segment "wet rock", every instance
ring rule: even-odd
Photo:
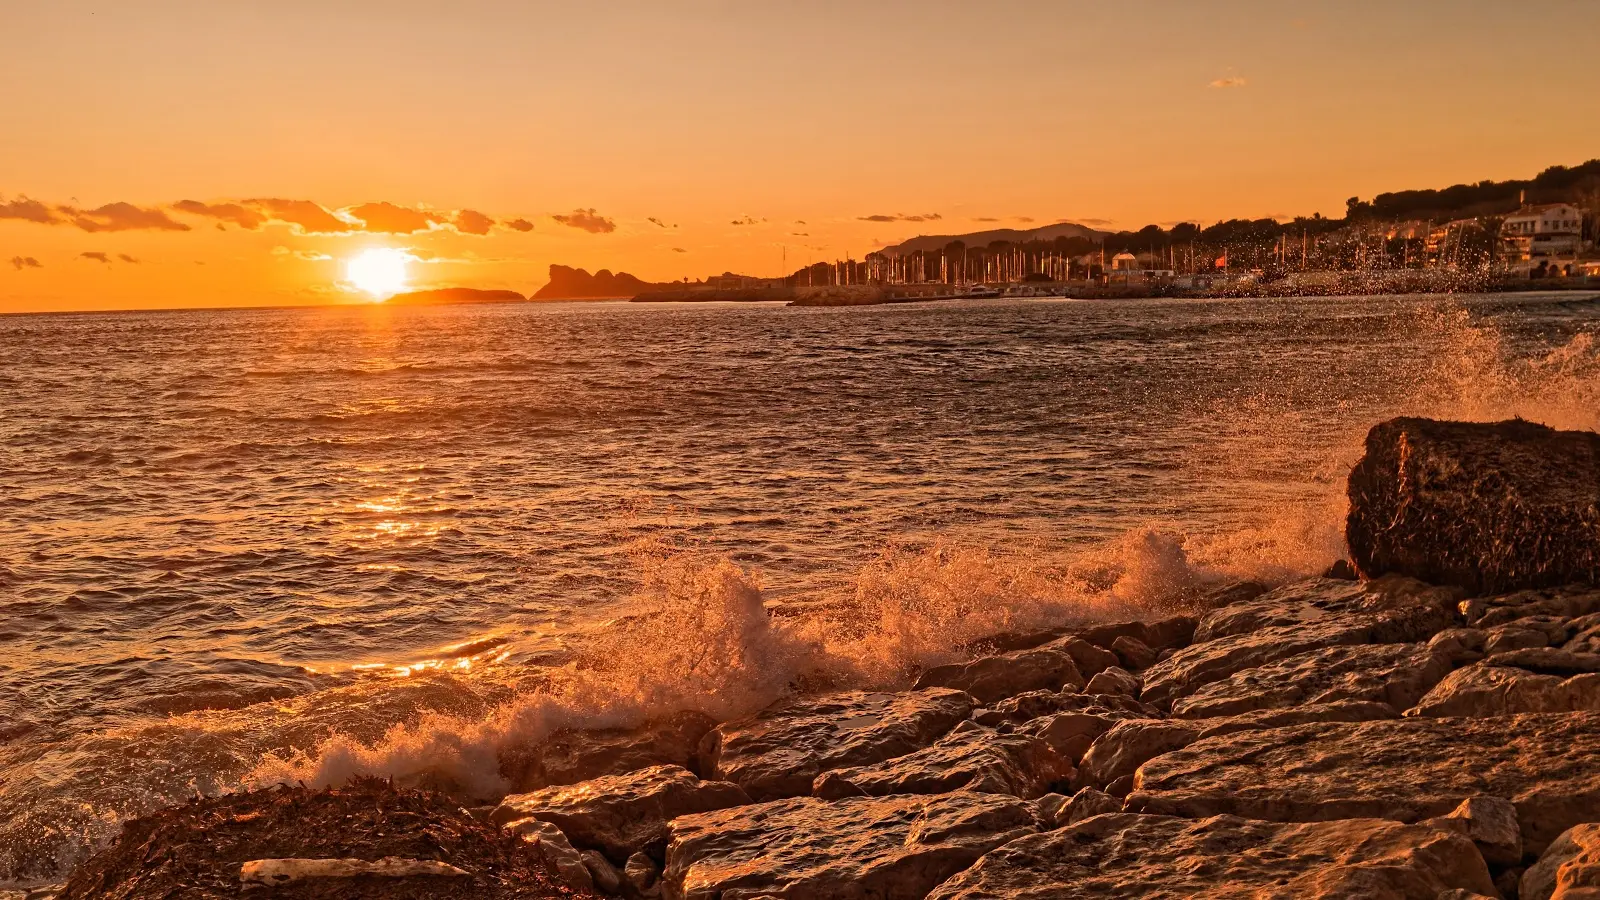
[[[1377,425],[1367,435],[1365,455],[1349,475],[1350,508],[1345,535],[1357,570],[1367,578],[1396,572],[1439,584],[1457,585],[1478,594],[1562,585],[1571,582],[1600,583],[1600,434],[1557,430],[1520,420],[1488,424],[1398,418]]]
[[[755,716],[719,725],[702,742],[700,756],[708,776],[737,783],[757,801],[810,794],[816,776],[834,769],[874,764],[929,746],[970,715],[974,704],[970,694],[938,688],[901,694],[853,692],[781,702]]]
[[[627,860],[624,870],[624,878],[634,891],[642,895],[656,888],[660,871],[655,861],[645,853],[635,853]]]
[[[869,766],[838,769],[819,775],[814,784],[813,795],[826,799],[897,794],[936,794],[960,791],[1005,794],[1032,800],[1047,791],[1051,785],[1072,778],[1073,764],[1056,753],[1045,739],[1027,734],[1000,734],[968,721],[927,748]]]
[[[1088,787],[1105,788],[1119,778],[1131,775],[1145,762],[1164,753],[1186,746],[1198,738],[1200,729],[1193,723],[1162,720],[1125,720],[1117,723],[1093,743],[1083,758],[1073,783],[1076,788]]]
[[[716,723],[704,714],[687,711],[649,723],[637,729],[562,730],[535,747],[507,753],[501,762],[501,771],[519,794],[551,786],[573,784],[606,775],[620,774],[657,765],[674,765],[693,769],[697,745]]]
[[[1170,703],[1238,672],[1327,647],[1364,644],[1399,643],[1425,640],[1454,623],[1454,594],[1405,579],[1387,579],[1362,585],[1318,579],[1271,591],[1256,600],[1215,611],[1200,621],[1195,643],[1143,672],[1142,701],[1158,705]]]
[[[1600,673],[1600,655],[1585,653],[1576,653],[1565,649],[1547,648],[1532,648],[1492,654],[1483,661],[1488,665],[1510,666],[1547,674],[1567,674]]]
[[[594,887],[594,879],[580,852],[572,845],[560,828],[553,824],[535,818],[525,818],[505,824],[504,829],[535,845],[547,865],[565,884],[579,891],[591,891]]]
[[[1536,863],[1527,869],[1520,880],[1518,900],[1591,900],[1600,894],[1600,823],[1590,823],[1576,826],[1563,833],[1545,850]]]
[[[1515,806],[1500,797],[1473,797],[1465,800],[1448,815],[1425,820],[1422,824],[1456,830],[1468,837],[1478,848],[1487,863],[1499,867],[1511,866],[1520,862],[1523,856],[1522,843]]]
[[[1074,635],[1068,635],[1046,645],[1042,649],[1064,652],[1071,656],[1082,678],[1089,678],[1109,667],[1119,665],[1120,661],[1114,652]]]
[[[1322,577],[1335,580],[1354,581],[1360,579],[1358,574],[1349,560],[1341,558],[1335,562],[1324,572]]]
[[[600,852],[592,850],[584,850],[580,855],[592,878],[594,886],[605,893],[615,893],[620,890],[623,880],[621,872]]]
[[[1113,643],[1112,648],[1125,668],[1136,671],[1145,669],[1157,661],[1157,653],[1139,639],[1125,636],[1116,639]]]
[[[1517,806],[1520,831],[1528,851],[1539,852],[1563,830],[1589,818],[1600,805],[1600,767],[1593,765],[1600,752],[1600,713],[1572,713],[1557,715],[1521,715],[1490,719],[1448,718],[1301,725],[1210,737],[1150,760],[1139,770],[1129,810],[1192,817],[1227,814],[1278,821],[1309,821],[1372,816],[1412,822],[1449,813],[1468,797],[1491,796],[1507,799]]]
[[[1204,718],[1233,715],[1257,710],[1350,700],[1386,703],[1399,711],[1411,707],[1452,670],[1449,657],[1420,644],[1368,644],[1317,649],[1235,673],[1228,678],[1205,685],[1172,705],[1173,715],[1183,718]]]
[[[1025,692],[1036,690],[1058,690],[1064,687],[1081,690],[1085,682],[1072,656],[1065,651],[1044,647],[975,659],[968,662],[936,667],[923,673],[915,685],[916,689],[947,688],[964,691],[983,703],[990,703]]]
[[[1140,687],[1140,682],[1138,677],[1120,667],[1110,667],[1095,675],[1084,689],[1086,694],[1113,694],[1137,697]]]
[[[922,900],[934,887],[996,847],[1039,830],[1033,803],[998,795],[961,792],[946,795],[848,799],[834,802],[811,798],[797,798],[679,818],[673,822],[663,878],[664,895],[672,900],[708,900],[769,897],[791,900]]]
[[[1194,616],[1177,616],[1148,624],[1144,635],[1140,640],[1155,651],[1172,650],[1179,649],[1192,643],[1199,619]]]
[[[1585,710],[1600,711],[1600,675],[1581,675],[1570,679],[1533,673],[1521,669],[1484,663],[1470,666],[1452,672],[1405,714],[1409,717],[1490,717],[1526,713],[1554,713]]]
[[[1123,801],[1109,794],[1087,787],[1076,792],[1066,805],[1059,810],[1054,821],[1056,827],[1066,827],[1097,815],[1120,813],[1123,807]]]
[[[1058,713],[1078,711],[1121,718],[1130,717],[1157,718],[1161,711],[1125,695],[1081,693],[1073,691],[1036,691],[1022,694],[999,702],[973,715],[975,722],[992,727],[1004,723],[1021,723]]]
[[[576,845],[604,851],[612,860],[624,861],[639,850],[658,855],[664,850],[668,822],[678,816],[747,804],[752,801],[739,785],[721,781],[703,781],[679,766],[657,766],[618,776],[607,776],[572,785],[507,796],[489,819],[496,825],[532,817],[555,824]]]
[[[1286,824],[1219,816],[1196,821],[1163,816],[1117,814],[1092,817],[1069,827],[1022,838],[989,853],[973,867],[951,878],[929,896],[929,900],[991,900],[995,898],[1138,898],[1248,897],[1398,900],[1433,899],[1450,890],[1465,890],[1493,896],[1496,892],[1483,861],[1467,838],[1447,831],[1374,819],[1358,819],[1310,824]]]
[[[1241,603],[1245,603],[1256,599],[1269,591],[1267,586],[1258,582],[1246,580],[1225,584],[1201,594],[1187,605],[1194,610],[1202,614],[1214,610]]]

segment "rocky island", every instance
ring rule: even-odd
[[[989,637],[965,662],[925,670],[904,691],[800,690],[753,716],[724,722],[686,712],[639,730],[562,732],[509,766],[516,792],[475,808],[442,795],[365,782],[320,793],[296,786],[202,800],[128,823],[117,843],[75,871],[60,898],[231,897],[252,886],[252,897],[617,897],[674,900],[870,900],[1182,897],[1593,900],[1600,891],[1600,436],[1521,423],[1475,424],[1398,419],[1375,426],[1350,480],[1349,560],[1323,576],[1276,586],[1237,582],[1173,600],[1159,617]]]

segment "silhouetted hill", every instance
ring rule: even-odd
[[[624,272],[614,273],[604,268],[591,275],[585,269],[553,264],[549,268],[549,282],[532,296],[536,300],[581,299],[628,299],[656,286]]]
[[[392,305],[413,305],[522,302],[528,299],[522,294],[508,290],[487,290],[456,287],[403,293],[392,296],[385,302]]]
[[[999,229],[956,235],[917,236],[894,246],[884,248],[879,252],[892,256],[903,256],[920,250],[924,252],[940,250],[953,241],[959,241],[970,247],[985,246],[998,240],[1016,244],[1037,241],[1052,241],[1059,237],[1097,239],[1107,233],[1069,221],[1032,229]]]

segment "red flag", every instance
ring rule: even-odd
[[[1214,265],[1218,268],[1227,268],[1228,262],[1226,251],[1223,255],[1217,258]]]

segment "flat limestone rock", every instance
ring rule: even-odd
[[[964,691],[983,703],[990,703],[1025,692],[1036,690],[1082,689],[1085,682],[1072,656],[1067,651],[1043,647],[978,658],[967,662],[935,667],[923,673],[914,686],[918,689],[941,687]]]
[[[1449,612],[1458,594],[1454,591],[1437,588],[1413,579],[1396,576],[1367,582],[1357,582],[1324,578],[1314,578],[1290,583],[1249,600],[1235,603],[1208,613],[1198,623],[1193,638],[1196,643],[1253,633],[1267,627],[1299,627],[1357,614],[1409,612],[1440,620],[1440,626],[1428,634],[1453,624]]]
[[[562,730],[536,746],[507,753],[501,761],[501,772],[514,787],[514,792],[528,792],[551,786],[573,784],[602,776],[620,774],[657,765],[692,766],[698,744],[716,723],[714,719],[698,712],[686,711],[630,729]]]
[[[1158,705],[1174,702],[1209,684],[1227,679],[1240,672],[1327,647],[1424,641],[1455,623],[1452,591],[1431,588],[1408,579],[1390,579],[1364,584],[1327,579],[1315,579],[1272,591],[1258,599],[1218,610],[1202,619],[1194,643],[1144,671],[1141,701]]]
[[[1395,900],[1434,899],[1450,889],[1498,896],[1485,864],[1469,840],[1452,832],[1376,819],[1359,819],[1309,824],[1285,824],[1219,816],[1198,821],[1154,815],[1110,814],[1092,817],[1069,827],[1019,839],[985,855],[975,866],[951,878],[931,894],[928,900],[1101,900],[1181,900],[1198,897],[1240,900],[1264,898]]]
[[[1490,654],[1485,660],[1485,664],[1516,667],[1540,673],[1568,675],[1586,673],[1600,673],[1600,654],[1578,652],[1562,649],[1546,647],[1522,649]]]
[[[1034,800],[1048,791],[1053,784],[1070,779],[1074,771],[1072,763],[1059,755],[1044,738],[1019,733],[1001,734],[971,723],[965,723],[930,747],[869,766],[834,770],[820,775],[814,785],[814,795],[826,799],[897,794],[934,794],[962,791],[1005,794]]]
[[[1070,691],[1033,691],[1005,699],[989,708],[975,712],[972,718],[980,724],[992,726],[1007,722],[1020,723],[1063,712],[1086,712],[1098,715],[1112,715],[1151,718],[1160,716],[1159,710],[1125,695],[1084,693]]]
[[[1463,611],[1469,625],[1481,629],[1490,629],[1532,617],[1545,616],[1564,619],[1582,620],[1591,615],[1600,614],[1600,589],[1592,585],[1567,585],[1555,588],[1521,590],[1490,597],[1476,598],[1464,605]]]
[[[1365,454],[1349,475],[1346,536],[1355,568],[1366,578],[1395,572],[1438,584],[1454,585],[1482,594],[1529,588],[1554,587],[1573,582],[1600,583],[1600,433],[1557,430],[1520,420],[1491,423],[1448,422],[1417,418],[1397,418],[1374,426],[1366,438]]]
[[[673,821],[661,886],[666,900],[752,900],[763,897],[790,900],[922,900],[929,891],[994,848],[1040,829],[1034,803],[997,795],[962,792],[944,795],[849,799],[831,802],[815,798],[796,798],[679,818]]]
[[[281,858],[252,860],[241,864],[240,881],[247,885],[281,885],[309,879],[346,878],[369,876],[403,878],[422,876],[465,877],[471,875],[467,871],[439,861],[389,857],[374,861],[340,858]]]
[[[1485,662],[1455,670],[1437,685],[1411,709],[1406,712],[1407,717],[1495,717],[1526,713],[1555,713],[1586,710],[1600,712],[1600,675],[1588,674],[1565,678]]]
[[[1448,814],[1471,796],[1501,797],[1515,804],[1525,849],[1536,854],[1565,829],[1595,816],[1600,800],[1600,713],[1572,713],[1491,718],[1409,719],[1303,725],[1214,736],[1149,760],[1140,768],[1127,803],[1128,810],[1196,818],[1224,814],[1275,821],[1310,822],[1373,816],[1411,822]]]
[[[1407,710],[1451,671],[1450,656],[1432,651],[1426,644],[1376,644],[1327,647],[1283,659],[1234,674],[1227,679],[1209,684],[1173,704],[1172,715],[1183,718],[1211,718],[1261,710],[1349,700],[1385,703],[1398,710]]]
[[[1198,723],[1167,720],[1123,720],[1096,739],[1081,761],[1074,787],[1105,788],[1120,778],[1132,775],[1145,762],[1164,753],[1186,746],[1199,737]]]
[[[1600,824],[1591,823],[1577,826],[1560,835],[1532,866],[1527,869],[1519,882],[1518,900],[1592,900],[1600,891]]]
[[[678,816],[749,804],[751,800],[739,785],[718,781],[703,781],[679,766],[657,766],[617,776],[606,776],[572,785],[507,796],[490,816],[490,822],[499,825],[530,817],[555,824],[577,846],[601,850],[612,860],[622,864],[635,852],[645,851],[659,857],[667,838],[667,823]]]
[[[928,747],[970,715],[974,704],[970,695],[959,691],[936,688],[900,694],[852,692],[781,702],[752,717],[719,725],[702,740],[700,756],[703,774],[740,785],[757,801],[809,795],[818,774],[835,769],[869,765]]]

